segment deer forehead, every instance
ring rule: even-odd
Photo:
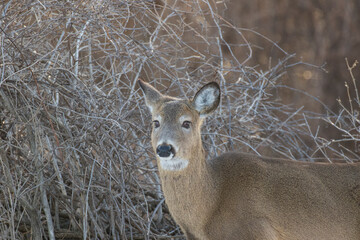
[[[157,110],[155,114],[154,113],[154,118],[157,120],[161,120],[165,122],[182,121],[192,121],[196,119],[197,119],[199,114],[195,110],[190,107],[190,103],[187,102],[189,101],[171,101],[165,103],[159,108]]]

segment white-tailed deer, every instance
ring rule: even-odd
[[[220,100],[220,90],[218,84],[213,82],[206,85],[198,91],[192,100],[184,100],[163,95],[150,85],[140,80],[139,83],[145,95],[146,103],[151,112],[153,120],[152,145],[156,154],[165,200],[174,219],[179,224],[187,239],[242,240],[271,240],[275,239],[298,240],[360,240],[360,164],[337,164],[300,162],[289,160],[265,158],[238,152],[226,153],[207,161],[202,145],[200,129],[204,118],[216,109]]]

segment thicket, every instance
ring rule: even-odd
[[[250,29],[242,29],[232,25],[221,13],[223,8],[211,1],[114,1],[110,0],[70,1],[9,1],[1,2],[0,34],[0,239],[166,239],[183,237],[168,211],[161,190],[154,155],[150,145],[151,117],[144,104],[143,96],[136,83],[139,78],[146,80],[166,94],[189,98],[207,81],[218,81],[222,90],[222,101],[216,113],[208,118],[203,128],[204,145],[210,156],[235,149],[261,155],[279,156],[297,160],[316,161],[321,157],[325,161],[344,160],[348,162],[359,160],[360,123],[359,118],[360,102],[353,70],[360,67],[352,62],[347,62],[349,83],[346,87],[349,91],[348,98],[339,100],[339,111],[335,112],[315,97],[284,85],[282,80],[291,70],[300,66],[322,71],[320,67],[304,63],[265,36]],[[268,67],[264,68],[252,64],[254,50],[260,47],[248,40],[248,36],[257,36],[267,42],[278,55],[277,59],[269,59]],[[279,96],[284,89],[321,105],[325,111],[318,114],[282,101]],[[326,139],[318,134],[318,127],[311,124],[314,120],[326,123],[330,129],[341,133],[338,139]],[[230,31],[238,37],[236,42],[229,42],[223,34]],[[241,57],[235,54],[235,50],[243,53]]]

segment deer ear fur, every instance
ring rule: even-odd
[[[220,89],[219,85],[215,82],[210,82],[202,87],[195,95],[195,96],[191,102],[192,106],[196,110],[200,113],[200,117],[205,117],[210,114],[218,107],[220,100]]]
[[[145,98],[146,105],[148,106],[151,112],[152,112],[155,106],[163,96],[161,93],[149,84],[139,79],[138,82],[144,94]]]

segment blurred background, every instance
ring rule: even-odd
[[[348,1],[343,3],[336,1],[297,1],[293,2],[280,0],[272,1],[243,1],[233,0],[225,3],[224,17],[237,27],[250,29],[270,39],[290,54],[295,54],[298,61],[314,65],[313,69],[306,64],[287,71],[287,77],[283,80],[284,84],[306,92],[317,98],[327,105],[333,111],[338,112],[341,108],[337,102],[339,98],[345,100],[348,94],[345,82],[351,83],[345,58],[351,66],[359,58],[360,50],[360,37],[358,27],[360,20],[357,11],[360,7],[360,1]],[[279,56],[279,52],[272,47],[270,42],[258,35],[248,36],[248,40],[254,45],[253,64],[265,68],[272,62],[276,64],[276,60]],[[327,111],[320,104],[316,104],[309,98],[284,91],[283,99],[288,104],[304,105],[308,110],[321,113]],[[223,35],[228,42],[233,43],[238,41],[232,29]],[[336,138],[336,132],[322,129],[321,133],[328,138]],[[354,75],[359,76],[360,68],[358,67],[353,70]],[[350,94],[355,94],[353,87],[349,87]]]
[[[355,0],[341,1],[229,0],[142,0],[136,1],[114,0],[66,1],[42,0],[6,0],[0,4],[0,239],[183,239],[183,235],[170,216],[162,194],[154,155],[150,145],[151,117],[136,82],[139,78],[149,82],[163,93],[189,99],[203,84],[216,80],[221,86],[222,100],[217,112],[207,119],[202,130],[204,147],[210,157],[232,149],[260,155],[287,158],[300,161],[349,162],[358,161],[360,149],[359,90],[360,16],[360,2]]]

